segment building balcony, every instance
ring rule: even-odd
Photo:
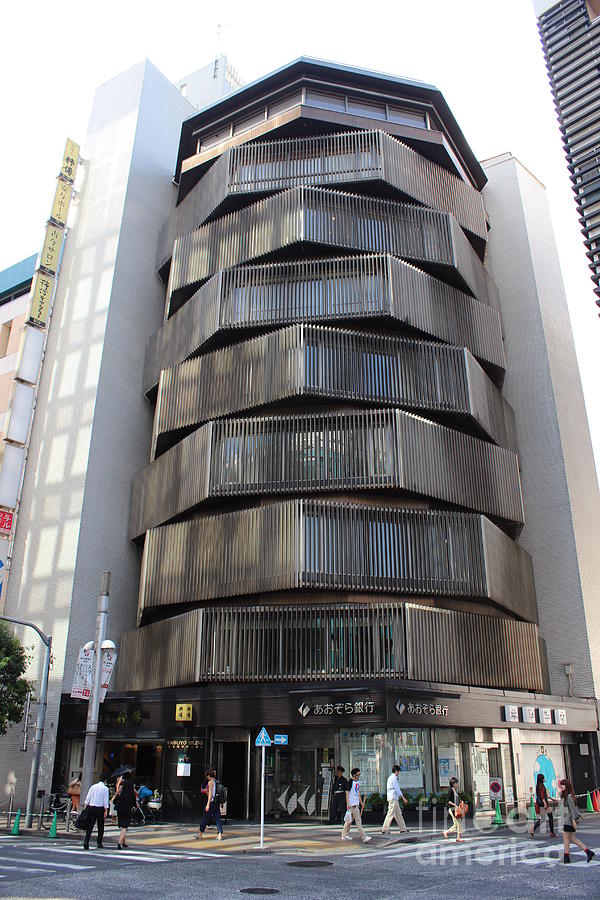
[[[136,474],[133,485],[130,524],[130,539],[139,538],[149,529],[190,511],[209,500],[270,495],[349,491],[408,492],[485,513],[503,524],[512,534],[518,534],[524,522],[517,454],[482,440],[398,410],[357,411],[316,413],[310,415],[218,420],[203,425]]]
[[[514,414],[498,390],[468,351],[462,348],[380,334],[353,332],[311,325],[295,325],[192,359],[162,371],[155,412],[153,457],[188,431],[211,419],[275,405],[324,401],[394,406],[441,418],[449,424],[464,424],[484,434],[499,445],[516,451]]]
[[[422,271],[391,256],[369,255],[268,264],[221,271],[204,284],[151,338],[148,349],[144,377],[144,389],[147,395],[154,395],[161,371],[196,355],[214,345],[246,335],[299,322],[382,325],[386,331],[406,329],[456,345],[468,348],[497,384],[502,382],[505,364],[500,318],[497,311]]]
[[[383,131],[373,130],[245,144],[227,149],[172,213],[161,233],[157,258],[157,269],[163,273],[171,257],[175,240],[204,224],[207,220],[260,197],[298,186],[353,187],[365,182],[373,188],[385,185],[392,195],[452,214],[469,235],[479,254],[483,257],[487,236],[486,216],[481,195],[474,187]]]
[[[233,267],[284,251],[289,255],[301,245],[361,252],[388,253],[413,263],[466,291],[482,303],[497,309],[499,305],[497,289],[454,217],[449,214],[410,204],[315,188],[300,187],[291,189],[227,215],[178,238],[175,243],[167,291],[167,318],[205,281],[220,269]]]
[[[537,624],[504,618],[388,600],[384,602],[335,604],[320,598],[309,604],[217,606],[198,609],[122,634],[115,688],[117,692],[142,691],[199,683],[248,682],[320,682],[363,679],[394,678],[542,692],[547,686]],[[454,652],[447,652],[450,641]]]
[[[484,516],[471,513],[400,508],[379,505],[294,499],[154,528],[146,533],[140,583],[139,622],[154,612],[181,611],[181,607],[215,599],[238,598],[265,593],[302,590],[343,591],[465,598],[483,601],[527,621],[537,621],[532,565],[528,554]]]

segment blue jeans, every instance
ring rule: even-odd
[[[217,828],[218,833],[222,833],[223,829],[220,811],[220,804],[215,800],[213,800],[208,809],[204,812],[199,825],[199,831],[203,834],[209,822],[213,819]]]

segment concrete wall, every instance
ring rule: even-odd
[[[532,555],[539,611],[540,630],[547,643],[552,694],[568,693],[564,664],[573,663],[575,695],[594,696],[600,688],[600,496],[573,338],[544,186],[508,153],[482,163],[489,181],[483,195],[491,223],[488,267],[500,291],[508,372],[502,393],[515,410],[526,524],[519,543]]]
[[[148,461],[153,413],[142,397],[142,377],[147,340],[162,322],[165,290],[153,272],[159,230],[176,201],[172,183],[181,121],[193,111],[186,99],[146,60],[97,89],[82,159],[84,177],[75,221],[67,239],[42,375],[9,579],[5,613],[32,620],[53,637],[53,662],[40,788],[50,789],[61,690],[70,691],[77,649],[93,636],[101,571],[113,572],[107,636],[117,639],[122,629],[134,627],[141,552],[126,539],[132,475]],[[16,725],[0,742],[0,800],[16,784],[16,803],[24,803],[32,754],[17,752],[20,728]],[[37,652],[29,674],[40,682],[40,656]],[[25,643],[32,644],[31,632],[25,633]]]

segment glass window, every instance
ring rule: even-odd
[[[419,111],[414,111],[392,106],[388,106],[388,120],[400,124],[412,126],[420,128],[427,128],[427,122],[426,113]]]
[[[456,729],[435,729],[435,742],[437,773],[438,782],[440,790],[448,789],[450,778],[457,777],[459,791],[464,789],[462,777],[461,752],[461,745],[457,739]]]
[[[345,111],[345,96],[308,90],[306,96],[307,105],[327,109],[341,111]]]
[[[421,729],[399,730],[394,730],[389,731],[391,755],[392,759],[389,768],[391,773],[391,765],[400,765],[399,784],[405,796],[417,796],[429,793],[432,789],[430,770],[430,749],[429,732]]]
[[[233,134],[238,134],[247,130],[259,124],[265,120],[265,110],[263,106],[258,110],[256,110],[252,113],[234,122],[233,129]]]
[[[358,767],[361,772],[360,778],[361,792],[365,795],[385,789],[388,774],[386,765],[385,754],[386,739],[384,731],[358,730],[354,731],[341,731],[340,737],[341,765],[345,768],[348,778],[352,769]]]
[[[228,139],[231,135],[231,131],[230,124],[213,133],[202,137],[198,143],[198,152],[200,152],[211,148]]]
[[[385,120],[386,116],[385,105],[373,103],[367,101],[350,98],[348,100],[348,112],[352,114],[356,115]]]
[[[300,92],[279,99],[269,104],[268,109],[268,114],[269,118],[276,116],[285,111],[301,104],[302,100],[302,96]]]

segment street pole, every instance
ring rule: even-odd
[[[81,783],[81,797],[83,801],[92,783],[98,726],[100,688],[102,664],[102,644],[105,640],[111,573],[106,571],[102,576],[101,589],[98,599],[98,603],[91,688],[88,709]]]
[[[260,841],[260,848],[264,849],[264,828],[265,806],[265,747],[263,744],[262,749],[262,760],[261,791],[261,818]]]
[[[38,784],[45,720],[47,705],[47,698],[52,638],[44,634],[38,626],[31,622],[14,618],[4,615],[0,615],[0,619],[32,628],[37,632],[45,645],[45,651],[39,700],[34,742],[34,748],[28,792],[25,827],[31,828]]]

